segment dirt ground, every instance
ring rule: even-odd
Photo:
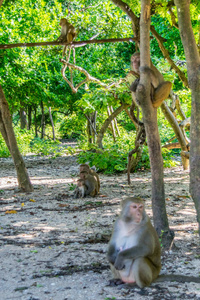
[[[131,175],[132,184],[128,186],[126,174],[110,176],[99,174],[101,182],[101,195],[95,198],[73,199],[71,190],[72,184],[76,182],[78,165],[75,155],[55,158],[27,156],[25,161],[34,189],[33,193],[23,193],[18,191],[16,173],[11,158],[0,159],[0,250],[0,300],[7,300],[13,299],[28,300],[94,300],[157,299],[200,299],[200,283],[189,282],[185,283],[173,282],[153,283],[150,287],[142,289],[127,285],[111,286],[108,281],[112,278],[106,258],[106,251],[114,221],[119,213],[119,203],[122,198],[129,195],[143,197],[146,201],[146,209],[148,214],[152,219],[151,202],[151,176],[150,171],[138,172]],[[165,252],[162,257],[162,267],[161,274],[179,274],[200,277],[200,250],[194,204],[189,196],[189,176],[188,171],[183,171],[181,167],[165,169],[165,189],[167,210],[170,226],[175,232],[175,244],[178,249]]]

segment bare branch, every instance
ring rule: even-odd
[[[178,75],[181,80],[186,87],[188,87],[188,81],[184,73],[178,68],[170,57],[168,50],[167,50],[163,44],[164,40],[165,41],[156,31],[153,25],[152,26],[151,24],[150,29],[152,33],[156,39],[158,43],[159,47],[163,54],[163,55],[167,60],[171,66],[175,71]]]
[[[47,46],[68,45],[66,46],[70,45],[76,48],[77,47],[83,46],[87,44],[92,44],[107,43],[126,42],[130,42],[137,41],[137,38],[130,37],[128,38],[116,38],[98,40],[96,39],[92,40],[80,41],[75,41],[71,43],[61,42],[54,41],[52,42],[47,42],[29,43],[24,43],[8,44],[6,45],[0,44],[0,49],[4,49],[4,50],[12,48],[27,47],[46,46]]]
[[[74,93],[77,93],[79,87],[87,82],[94,82],[98,84],[102,87],[106,89],[111,89],[111,87],[116,86],[117,86],[121,83],[126,81],[126,79],[121,79],[117,82],[114,82],[108,85],[102,82],[98,79],[90,75],[86,70],[79,66],[75,65],[72,64],[63,59],[60,59],[60,60],[64,65],[61,71],[62,75],[64,79],[69,85]],[[76,87],[73,85],[72,81],[70,81],[66,78],[65,73],[67,67],[71,68],[69,69],[73,69],[77,70],[82,73],[86,76],[86,79],[85,79],[79,83]]]
[[[139,25],[139,19],[133,12],[127,3],[126,3],[121,0],[112,0],[113,3],[117,6],[123,11],[125,12],[130,19],[132,23],[132,27],[134,34],[137,38],[137,36],[139,37],[139,30],[140,32]],[[139,43],[139,39],[137,40]]]

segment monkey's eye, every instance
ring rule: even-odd
[[[136,209],[137,207],[137,205],[132,205],[132,208]]]

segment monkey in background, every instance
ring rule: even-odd
[[[121,202],[121,212],[119,218],[116,220],[111,238],[108,247],[107,256],[114,278],[122,280],[125,283],[135,283],[141,288],[148,286],[158,277],[161,267],[161,250],[158,235],[145,211],[144,205],[144,201],[139,198],[129,197]]]
[[[82,171],[80,173],[80,179],[77,180],[77,186],[75,190],[74,191],[74,198],[90,196],[94,197],[95,196],[98,194],[98,185],[96,180],[92,174],[91,176],[88,172]]]
[[[77,182],[77,186],[74,191],[74,198],[80,198],[78,197],[83,198],[86,194],[87,188],[83,179],[78,179]]]
[[[81,164],[80,167],[80,173],[83,172],[85,172],[93,176],[94,176],[94,177],[97,182],[98,192],[99,194],[100,186],[100,180],[98,175],[93,169],[92,170],[88,164]]]
[[[74,26],[68,22],[69,21],[65,18],[62,18],[60,21],[59,25],[61,26],[61,34],[58,38],[57,41],[60,42],[64,42],[71,43],[75,38],[77,34],[76,33]],[[68,61],[71,53],[71,46],[69,46],[69,53],[67,57],[67,59]],[[67,46],[65,46],[63,52],[63,57],[66,52]],[[74,52],[74,56],[75,58],[75,54]],[[73,49],[75,52],[74,48]]]
[[[150,60],[150,68],[146,67],[145,68],[147,72],[148,70],[151,80],[151,98],[153,107],[157,108],[161,105],[164,100],[168,98],[170,91],[171,91],[172,83],[168,81],[165,81],[163,76],[159,71],[153,64]],[[133,75],[137,76],[138,77],[140,76],[140,69],[139,71],[140,65],[140,54],[141,53],[137,52],[131,56],[131,68]],[[135,93],[137,88],[137,86],[139,83],[139,78],[137,78],[130,86],[130,90]]]
[[[74,26],[68,22],[66,18],[62,18],[60,21],[59,25],[61,26],[61,34],[58,38],[57,41],[60,42],[65,42],[70,43],[74,40],[76,36],[76,32]]]

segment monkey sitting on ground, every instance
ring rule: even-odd
[[[98,175],[93,169],[92,170],[88,164],[81,164],[80,167],[80,173],[82,172],[86,172],[91,175],[95,177],[93,178],[95,178],[97,182],[98,190],[97,190],[99,194],[100,186],[100,180]]]
[[[159,71],[153,64],[154,63],[150,62],[150,68],[146,67],[145,68],[146,71],[148,71],[151,79],[151,98],[153,107],[157,108],[161,105],[164,100],[168,98],[170,91],[171,91],[172,83],[168,81],[165,81],[163,76]],[[139,67],[140,69],[140,53],[136,52],[131,57],[131,72],[135,75],[139,77],[140,72]],[[138,78],[130,85],[130,90],[135,93],[137,88],[137,86],[139,83],[139,78]]]
[[[74,198],[80,198],[78,197],[83,198],[86,194],[87,188],[83,179],[78,179],[77,182],[77,186],[74,191]]]
[[[107,255],[108,260],[110,263],[111,269],[113,274],[116,279],[120,279],[125,283],[135,283],[141,288],[148,286],[158,277],[161,267],[161,250],[158,235],[145,211],[144,205],[144,201],[139,198],[129,197],[121,202],[121,213],[115,224],[111,239],[109,243]]]
[[[80,196],[80,197],[84,197],[88,196],[88,195],[93,197],[97,195],[98,193],[98,185],[96,180],[93,175],[91,175],[88,173],[84,171],[80,172],[80,178],[77,182],[77,186],[74,192],[74,197],[77,198]]]

